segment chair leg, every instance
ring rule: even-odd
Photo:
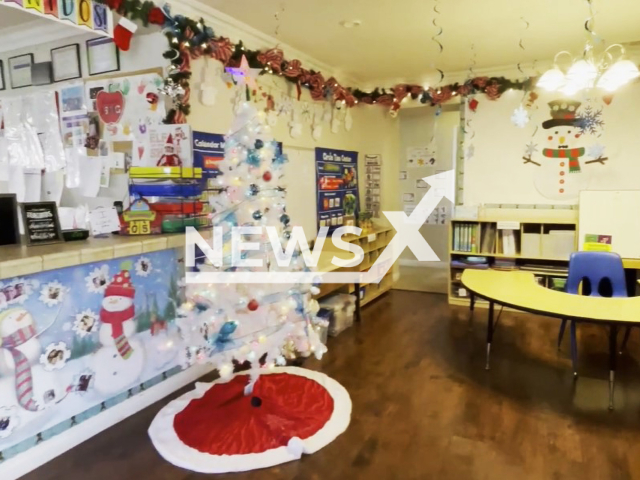
[[[577,370],[577,347],[576,326],[576,322],[571,320],[570,325],[570,331],[571,349],[572,365],[574,378],[577,378],[578,375]]]
[[[627,343],[629,339],[632,327],[628,326],[627,326],[625,330],[625,332],[622,343],[620,347],[619,354],[622,355],[626,348]]]
[[[557,343],[557,347],[559,351],[562,341],[566,326],[567,321],[566,319],[562,319],[561,324],[559,331]]]

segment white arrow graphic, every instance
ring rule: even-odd
[[[446,198],[454,202],[454,171],[451,170],[435,175],[422,178],[431,187],[420,201],[409,217],[403,212],[383,212],[397,232],[393,239],[371,267],[363,276],[362,283],[379,283],[391,268],[402,252],[407,246],[411,250],[419,261],[439,261],[438,257],[418,230],[425,222],[442,199]]]

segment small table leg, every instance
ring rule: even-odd
[[[355,311],[355,317],[357,322],[361,322],[361,311],[360,290],[360,283],[355,283],[354,286],[356,296]]]
[[[616,350],[617,330],[618,326],[614,323],[610,324],[609,347],[610,350],[609,355],[610,370],[609,375],[609,409],[613,411],[614,387],[615,378],[616,362]]]
[[[487,331],[487,343],[486,360],[486,364],[485,369],[488,370],[490,369],[490,355],[493,332],[494,326],[493,322],[494,310],[494,302],[489,301],[489,306],[488,312]]]
[[[475,302],[475,296],[472,292],[470,295],[470,306],[469,325],[469,330],[473,329],[472,328],[474,312]]]

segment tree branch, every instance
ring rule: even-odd
[[[599,157],[599,158],[585,162],[585,164],[600,163],[603,165],[605,164],[604,162],[608,160],[608,157]]]
[[[523,163],[525,164],[530,163],[534,164],[538,166],[541,166],[541,164],[536,162],[532,160],[530,156],[528,157],[522,157],[524,161]]]

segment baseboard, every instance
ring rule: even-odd
[[[67,430],[10,459],[6,460],[0,464],[0,480],[14,480],[32,471],[81,443],[165,397],[213,370],[212,365],[196,365],[189,369],[176,374],[146,390]]]
[[[398,262],[400,266],[414,267],[433,268],[447,268],[447,262],[441,261],[425,262],[417,260],[407,259],[399,259]]]

